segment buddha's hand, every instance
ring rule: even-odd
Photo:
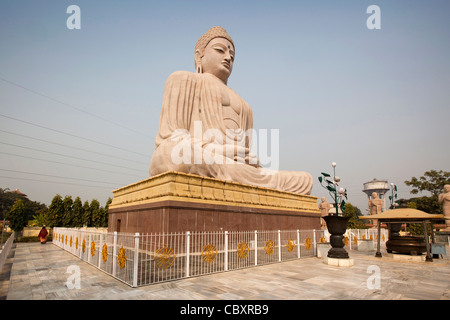
[[[252,153],[248,153],[246,157],[245,158],[245,163],[250,165],[256,168],[260,168],[259,160],[256,155]]]

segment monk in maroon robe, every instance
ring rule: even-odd
[[[41,244],[45,244],[47,241],[48,232],[44,225],[39,234],[39,236]]]

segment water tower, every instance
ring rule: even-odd
[[[364,186],[363,192],[366,193],[370,201],[373,192],[374,192],[378,193],[379,197],[383,202],[382,211],[386,211],[385,193],[390,190],[387,180],[377,180],[376,178],[372,180],[363,184]]]

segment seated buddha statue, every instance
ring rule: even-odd
[[[212,27],[198,41],[195,47],[195,62],[196,72],[176,71],[169,76],[165,84],[158,132],[155,143],[155,147],[150,166],[150,177],[169,171],[174,171],[269,188],[301,194],[310,194],[313,180],[309,173],[296,171],[280,171],[262,167],[257,157],[250,152],[253,128],[253,120],[252,109],[237,93],[227,86],[228,79],[231,74],[235,57],[235,48],[233,40],[222,27]]]

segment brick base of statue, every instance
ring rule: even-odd
[[[109,218],[108,231],[114,231],[132,233],[179,232],[192,231],[240,231],[263,230],[305,230],[320,229],[320,212],[317,206],[317,197],[297,194],[266,188],[247,185],[210,178],[176,172],[167,172],[113,191],[113,200],[109,208]]]

